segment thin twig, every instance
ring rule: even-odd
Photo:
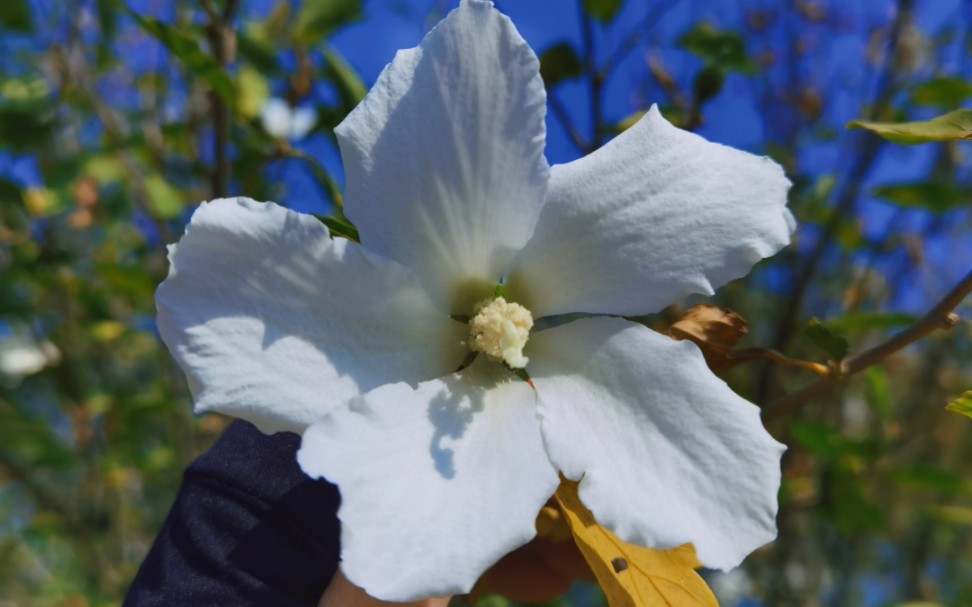
[[[796,320],[801,310],[806,293],[827,251],[834,241],[839,228],[854,211],[858,201],[862,183],[873,167],[885,140],[878,137],[859,135],[861,146],[833,208],[811,252],[797,272],[795,282],[777,327],[773,347],[778,350],[784,350],[796,328]],[[887,68],[881,75],[874,100],[868,113],[868,118],[875,119],[889,106],[895,92],[895,74],[901,34],[907,22],[913,16],[914,0],[899,0],[897,13],[890,30]],[[767,367],[758,381],[760,401],[766,397],[770,389],[771,367]]]
[[[672,9],[682,0],[670,0],[655,6],[646,16],[632,31],[616,50],[603,64],[597,72],[602,81],[606,81],[614,70],[638,45],[642,40],[645,34],[649,31]]]
[[[764,421],[771,421],[793,412],[810,399],[836,386],[843,379],[859,372],[881,361],[890,355],[927,336],[938,329],[949,329],[958,323],[959,317],[954,311],[972,291],[972,271],[970,271],[952,290],[921,319],[908,328],[880,344],[844,361],[840,366],[837,373],[829,377],[823,378],[793,393],[771,402],[764,410],[763,417]]]
[[[210,96],[214,131],[215,163],[212,176],[212,190],[213,198],[220,198],[229,195],[230,160],[229,151],[230,108],[216,90],[210,90]],[[210,18],[207,29],[212,55],[221,66],[226,64],[230,58],[228,56],[229,37],[228,32],[237,4],[237,0],[226,0],[225,10],[221,16],[209,2],[204,2],[203,6]]]
[[[589,144],[571,120],[569,113],[566,108],[552,90],[547,92],[548,105],[554,116],[561,124],[573,144],[580,153],[586,154],[589,148]]]
[[[580,16],[584,68],[588,79],[588,85],[590,109],[591,133],[589,143],[585,152],[590,153],[597,150],[602,144],[603,130],[603,86],[604,82],[597,68],[596,57],[596,48],[593,27],[593,20],[584,7],[583,2],[578,1]]]
[[[788,357],[777,351],[765,348],[755,347],[738,350],[731,350],[726,353],[724,359],[720,361],[720,369],[729,368],[740,364],[757,360],[769,360],[778,364],[808,370],[823,377],[829,377],[832,373],[831,368],[821,363]]]

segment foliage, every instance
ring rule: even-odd
[[[744,593],[725,589],[714,572],[701,572],[723,605],[823,605],[972,604],[970,424],[951,410],[967,415],[972,353],[968,321],[946,324],[909,349],[888,352],[852,378],[833,375],[839,366],[915,324],[969,269],[972,113],[967,33],[941,3],[882,0],[870,11],[847,3],[742,1],[734,19],[720,1],[640,3],[617,0],[577,0],[582,30],[570,21],[530,22],[526,3],[502,3],[527,36],[549,31],[538,46],[549,102],[550,155],[564,159],[592,151],[632,123],[654,102],[681,127],[776,158],[794,183],[790,206],[800,224],[792,246],[745,279],[731,283],[708,308],[676,307],[636,321],[701,345],[709,362],[741,395],[763,407],[767,417],[817,379],[828,388],[767,425],[790,448],[784,461],[778,541],[748,559],[742,570]],[[186,465],[217,437],[226,420],[193,417],[185,379],[156,339],[153,292],[167,272],[165,246],[178,238],[196,202],[233,193],[280,201],[318,214],[334,236],[358,240],[343,212],[333,129],[361,99],[376,73],[358,74],[359,58],[343,54],[341,34],[353,22],[361,36],[379,39],[379,2],[129,2],[130,13],[113,0],[0,1],[0,572],[0,598],[15,605],[117,605],[165,515]],[[263,127],[260,112],[270,97],[315,110],[317,124],[304,141],[278,140]],[[581,503],[568,502],[576,533],[591,551],[604,545]],[[416,2],[403,2],[393,19],[424,23]],[[613,570],[600,572],[609,594],[631,592],[613,585]],[[559,604],[588,604],[590,593]]]
[[[847,128],[863,128],[897,143],[911,145],[933,142],[956,140],[972,140],[972,110],[957,110],[927,121],[903,122],[878,122],[857,120],[849,123]]]

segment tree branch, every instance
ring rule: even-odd
[[[833,242],[841,225],[855,210],[863,181],[870,172],[884,143],[883,139],[873,136],[857,137],[861,145],[839,195],[819,237],[797,273],[794,286],[776,329],[776,337],[773,342],[773,349],[784,351],[795,330],[797,318],[803,305],[805,295],[827,251]],[[895,71],[903,28],[913,16],[915,0],[899,0],[897,13],[891,26],[886,70],[881,74],[874,100],[867,115],[871,119],[878,119],[891,103],[895,90]],[[759,400],[764,400],[770,391],[772,367],[767,367],[759,379]]]
[[[569,113],[566,108],[560,100],[555,94],[553,90],[548,90],[547,95],[548,101],[548,105],[555,118],[559,121],[569,137],[573,145],[583,154],[587,153],[590,146],[571,119]]]
[[[590,153],[601,147],[603,134],[603,86],[604,82],[597,67],[596,58],[596,50],[593,27],[593,20],[585,10],[582,2],[578,2],[580,14],[584,67],[588,80],[591,128],[589,143],[585,152]]]
[[[614,70],[638,45],[642,40],[645,34],[651,29],[672,9],[682,0],[671,0],[657,4],[635,28],[598,70],[598,74],[602,81],[606,81]]]
[[[958,323],[959,317],[954,311],[972,291],[972,270],[930,311],[913,325],[884,342],[844,361],[834,375],[820,379],[797,391],[774,401],[765,408],[763,414],[764,421],[772,421],[795,411],[807,401],[829,390],[839,384],[841,380],[857,373],[881,361],[890,355],[927,336],[938,329],[950,329]]]
[[[229,152],[230,108],[215,90],[210,90],[210,100],[213,117],[215,163],[212,176],[212,198],[220,198],[229,195],[229,181],[230,173]],[[206,29],[214,59],[222,66],[230,60],[231,32],[230,28],[237,4],[237,0],[226,0],[225,9],[221,16],[209,2],[202,3],[210,19]]]

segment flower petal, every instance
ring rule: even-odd
[[[654,106],[642,120],[596,152],[572,163],[552,167],[549,195],[534,236],[518,259],[506,292],[540,316],[579,312],[633,315],[655,312],[691,293],[711,293],[726,282],[745,275],[757,261],[771,255],[787,244],[794,225],[785,205],[789,183],[778,164],[769,159],[712,143],[669,124]]]
[[[776,537],[775,517],[780,476],[780,458],[784,448],[763,429],[757,408],[740,397],[707,369],[699,349],[690,342],[676,342],[639,325],[619,319],[599,318],[582,320],[533,335],[527,349],[531,359],[530,373],[537,388],[544,441],[552,461],[568,479],[580,480],[580,497],[598,521],[626,541],[663,550],[692,542],[703,565],[726,570],[739,564],[747,554]]]
[[[356,224],[365,247],[416,270],[437,302],[455,313],[469,314],[474,303],[488,294],[532,233],[545,193],[549,170],[543,154],[545,139],[545,95],[537,58],[508,19],[486,2],[465,0],[426,36],[419,47],[399,52],[361,104],[336,128],[346,172],[346,215]]]
[[[384,383],[403,381],[415,383],[453,371],[463,360],[465,328],[437,310],[410,270],[373,255],[343,239],[330,240],[327,229],[315,218],[286,210],[278,205],[241,198],[205,202],[196,211],[183,239],[169,249],[170,275],[157,291],[158,325],[163,339],[186,373],[198,412],[214,410],[249,420],[266,432],[285,430],[300,431],[346,400]]]
[[[343,499],[338,513],[342,523],[342,569],[350,580],[378,599],[404,601],[468,592],[480,575],[500,558],[535,537],[535,517],[558,485],[558,476],[544,452],[536,412],[536,395],[526,382],[513,378],[504,368],[481,358],[463,373],[420,384],[416,390],[402,384],[383,386],[352,402],[351,408],[340,408],[306,431],[297,460],[311,477],[324,477],[338,485]]]

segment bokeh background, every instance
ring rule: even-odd
[[[414,46],[456,1],[406,0],[3,0],[0,4],[0,606],[116,606],[168,510],[184,467],[214,440],[228,421],[218,416],[194,417],[184,379],[159,340],[154,323],[153,289],[166,276],[165,244],[177,240],[198,201],[241,193],[340,221],[341,164],[331,130],[358,102],[397,49]],[[901,147],[864,132],[844,129],[850,119],[927,119],[972,101],[972,1],[949,0],[498,0],[541,58],[549,96],[547,155],[551,162],[567,162],[598,148],[656,102],[670,120],[711,139],[776,158],[794,182],[790,205],[801,224],[793,245],[711,300],[738,312],[750,325],[742,345],[774,348],[792,358],[820,363],[867,348],[915,322],[972,268],[972,142]],[[768,422],[771,433],[790,447],[784,461],[779,538],[730,574],[705,573],[723,605],[885,606],[909,604],[972,605],[972,420],[944,411],[945,404],[972,386],[972,330],[964,319],[950,331],[940,331]],[[721,373],[739,393],[768,410],[817,377],[806,369],[757,360]],[[595,588],[578,587],[557,606],[603,604]],[[644,321],[664,330],[692,300]],[[814,317],[826,331],[807,329]]]

